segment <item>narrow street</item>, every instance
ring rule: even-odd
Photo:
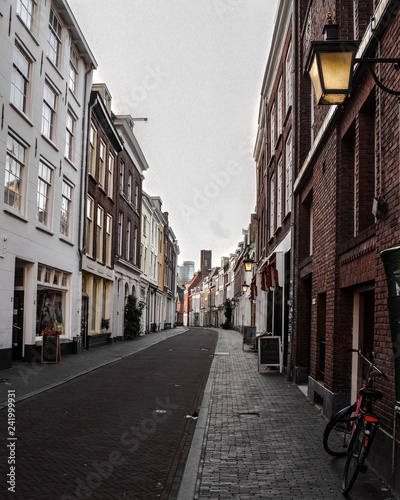
[[[276,370],[257,371],[257,355],[247,348],[242,350],[242,335],[234,330],[193,328],[167,337],[152,334],[117,347],[138,350],[133,354],[16,403],[16,467],[16,493],[6,492],[6,432],[2,433],[0,464],[1,470],[1,497],[9,499],[121,499],[236,500],[271,499],[339,500],[344,498],[340,492],[344,459],[334,459],[325,453],[322,446],[322,433],[327,420],[297,387]],[[371,471],[360,475],[348,498],[352,500],[395,500],[389,488]],[[40,374],[42,385],[52,369],[63,370],[63,363],[47,365]],[[107,347],[92,351],[91,355],[105,358]],[[1,409],[1,426],[6,429],[6,411]],[[83,354],[70,359],[77,363],[86,362]],[[17,380],[11,372],[8,388]]]

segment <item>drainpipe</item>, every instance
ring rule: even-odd
[[[294,337],[294,273],[295,230],[294,214],[295,210],[294,201],[294,191],[296,156],[296,144],[297,132],[296,128],[297,108],[297,97],[296,93],[297,85],[297,59],[298,55],[297,32],[297,0],[292,0],[292,87],[293,110],[292,117],[292,183],[291,216],[291,241],[290,264],[290,291],[289,296],[290,304],[289,308],[290,314],[287,361],[287,380],[292,380],[292,341]]]

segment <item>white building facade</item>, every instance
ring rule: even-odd
[[[81,231],[80,222],[84,208],[81,199],[82,172],[84,168],[87,121],[87,106],[92,80],[92,72],[97,64],[67,3],[63,0],[44,2],[29,0],[2,1],[0,8],[0,103],[2,110],[0,133],[0,177],[3,183],[0,220],[0,368],[9,368],[14,359],[32,360],[36,355],[35,344],[41,344],[41,332],[48,327],[61,331],[61,341],[69,342],[80,333],[81,281],[79,258]]]

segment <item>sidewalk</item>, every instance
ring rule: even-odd
[[[242,349],[241,335],[237,332],[218,329],[219,338],[197,425],[180,490],[178,500],[273,499],[339,500],[344,498],[340,491],[344,463],[343,459],[336,459],[326,454],[322,445],[322,436],[326,421],[321,412],[305,396],[297,386],[287,381],[285,376],[276,371],[268,370],[258,373],[257,358],[254,352]],[[364,474],[360,474],[348,498],[353,499],[390,500],[396,498],[387,486],[370,469]]]
[[[83,351],[76,355],[71,354],[63,356],[60,362],[56,364],[40,364],[40,355],[32,363],[20,362],[13,362],[12,368],[0,371],[0,409],[6,407],[7,390],[15,390],[17,402],[33,396],[67,382],[75,378],[122,359],[171,337],[187,331],[187,327],[179,327],[172,329],[164,330],[139,337],[131,341],[124,341]]]

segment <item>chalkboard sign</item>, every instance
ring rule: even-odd
[[[43,335],[42,340],[41,363],[57,363],[61,358],[60,339],[58,335]]]
[[[281,342],[281,338],[278,336],[264,336],[258,338],[258,351],[259,357],[258,361],[259,369],[260,371],[260,367],[270,367],[272,366],[279,367],[282,372],[282,361]]]
[[[243,341],[242,348],[244,351],[244,345],[247,344],[254,346],[255,339],[256,333],[256,327],[254,326],[243,326]]]

